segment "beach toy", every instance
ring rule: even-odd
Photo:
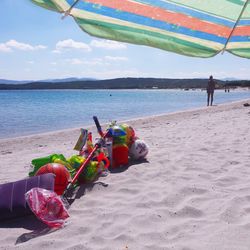
[[[33,188],[38,187],[49,190],[53,191],[54,189],[55,175],[50,173],[38,176],[30,177],[19,181],[2,184],[0,186],[0,221],[14,218],[32,214],[30,209],[26,202],[25,197],[25,193]]]
[[[80,135],[74,148],[74,150],[81,151],[82,151],[83,148],[87,140],[88,134],[88,130],[81,128],[80,131]]]
[[[101,137],[95,144],[92,150],[87,157],[83,162],[81,166],[77,170],[72,180],[67,187],[63,194],[63,196],[67,196],[68,192],[69,191],[73,188],[75,184],[78,179],[80,174],[81,174],[92,159],[94,156],[97,150],[100,149],[103,144],[103,142],[106,138],[108,135],[108,131],[104,133],[103,132],[100,125],[98,120],[96,116],[93,116],[94,121],[96,125],[98,132],[101,136]]]
[[[109,162],[109,166],[112,167],[112,161],[113,157],[112,155],[113,141],[111,137],[110,137],[106,139],[105,144],[104,150],[106,151],[106,154],[108,158]]]
[[[92,133],[90,132],[88,132],[87,135],[86,143],[84,147],[82,149],[79,154],[82,156],[86,157],[90,154],[94,147],[92,137]]]
[[[143,159],[147,156],[149,149],[148,145],[142,140],[140,139],[136,139],[132,144],[129,151],[129,155],[132,159],[136,160]]]
[[[99,171],[107,170],[110,164],[110,162],[107,156],[104,152],[100,152],[96,158],[97,162],[98,160],[99,166]]]
[[[60,159],[56,159],[58,158],[54,159],[51,163],[58,163],[64,165],[70,172],[75,169],[65,160],[66,161],[64,161]]]
[[[57,161],[66,162],[66,158],[61,154],[54,154],[44,157],[33,159],[31,162],[32,166],[32,170],[29,172],[29,176],[34,176],[35,174],[39,169],[41,167],[49,163],[51,163]]]
[[[78,182],[81,183],[91,182],[95,180],[97,178],[98,174],[98,167],[99,163],[96,161],[91,161],[85,168],[81,174],[79,175]]]
[[[116,136],[118,137],[113,137],[113,145],[127,144],[126,143],[126,136]]]
[[[112,152],[112,168],[115,168],[123,165],[127,165],[128,163],[128,154],[129,150],[126,144],[120,144],[118,145],[113,145]]]
[[[66,159],[63,154],[53,154],[49,157],[51,157],[51,161],[54,162],[56,160],[66,161]]]
[[[99,156],[92,158],[95,160],[90,161],[89,164],[87,164],[82,173],[79,175],[78,182],[81,183],[91,182],[97,179],[97,177],[105,171],[107,171],[110,164],[109,160],[103,152],[102,152],[97,155]]]
[[[124,130],[119,126],[114,123],[113,123],[109,129],[109,134],[113,139],[113,143],[114,145],[123,144],[126,142],[126,134],[125,130]]]
[[[111,140],[108,144],[108,147],[107,147],[110,159],[112,169],[123,165],[127,165],[128,163],[128,147],[126,143],[126,133],[125,129],[121,126],[117,125],[116,122],[112,122],[109,129],[109,135],[112,139],[112,143]],[[111,144],[112,146],[112,153],[111,153],[109,148]]]
[[[29,206],[32,211],[39,219],[50,227],[53,228],[59,228],[63,226],[65,221],[69,216],[69,215],[63,202],[60,196],[59,196],[54,192],[45,189],[39,188],[33,188],[25,194],[25,198]]]
[[[125,143],[126,143],[129,148],[131,145],[135,140],[135,132],[133,128],[127,124],[121,124],[120,127],[126,132]]]
[[[65,155],[59,154],[55,154],[51,156],[51,162],[49,163],[58,163],[63,165],[69,170],[73,170],[73,167],[69,164],[64,156]]]
[[[122,129],[124,128],[122,128],[118,125],[114,125],[110,127],[109,133],[114,137],[125,136],[126,134],[126,132]]]
[[[39,175],[41,175],[47,173],[51,173],[55,174],[55,180],[54,191],[59,195],[63,194],[63,193],[66,188],[68,184],[71,179],[70,174],[66,167],[64,165],[57,163],[49,163],[39,168],[40,169],[36,172],[36,176]]]
[[[75,155],[71,156],[71,157],[67,159],[67,161],[71,166],[72,168],[77,169],[82,165],[85,160],[86,159],[82,156],[76,155]]]

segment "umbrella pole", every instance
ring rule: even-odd
[[[248,4],[249,0],[246,0],[246,1],[237,20],[235,23],[233,28],[229,35],[229,37],[228,37],[223,49],[222,50],[222,55],[226,49],[227,45],[229,42],[229,41],[231,38],[235,29],[237,26],[240,20],[242,15],[246,8]]]

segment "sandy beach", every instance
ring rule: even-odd
[[[112,172],[108,176],[99,178],[97,182],[80,188],[76,194],[76,198],[69,210],[70,217],[67,221],[66,226],[60,230],[50,231],[40,222],[31,216],[0,223],[0,249],[75,249],[136,250],[145,249],[156,250],[160,249],[197,250],[250,250],[250,143],[250,107],[244,107],[243,103],[250,103],[250,99],[243,101],[170,114],[127,121],[135,130],[137,135],[149,145],[150,150],[146,162],[132,164],[127,168]],[[9,139],[0,140],[0,183],[16,181],[28,176],[31,159],[55,153],[61,153],[68,157],[77,152],[72,150],[79,135],[79,129],[75,129]],[[95,126],[89,128],[97,136]]]

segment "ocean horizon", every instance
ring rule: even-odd
[[[92,118],[95,114],[98,117],[101,123],[108,123],[112,121],[120,121],[161,114],[187,110],[206,106],[206,91],[198,90],[192,90],[186,91],[177,89],[165,90],[153,89],[155,90],[22,90],[0,91],[0,139],[10,138],[15,137],[53,131],[94,125]],[[250,97],[250,90],[235,89],[228,92],[221,90],[216,90],[214,97],[214,105],[246,99]]]

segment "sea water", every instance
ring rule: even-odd
[[[89,125],[94,125],[92,118],[94,114],[98,117],[101,123],[107,123],[113,121],[120,121],[128,119],[185,110],[195,108],[206,106],[206,91],[196,90],[191,90],[187,91],[181,90],[25,90],[15,91],[0,91],[0,138],[7,138],[69,128],[82,127]],[[216,90],[214,97],[214,105],[218,104],[240,100],[250,98],[250,91],[246,90],[232,90],[228,93],[223,90]]]

